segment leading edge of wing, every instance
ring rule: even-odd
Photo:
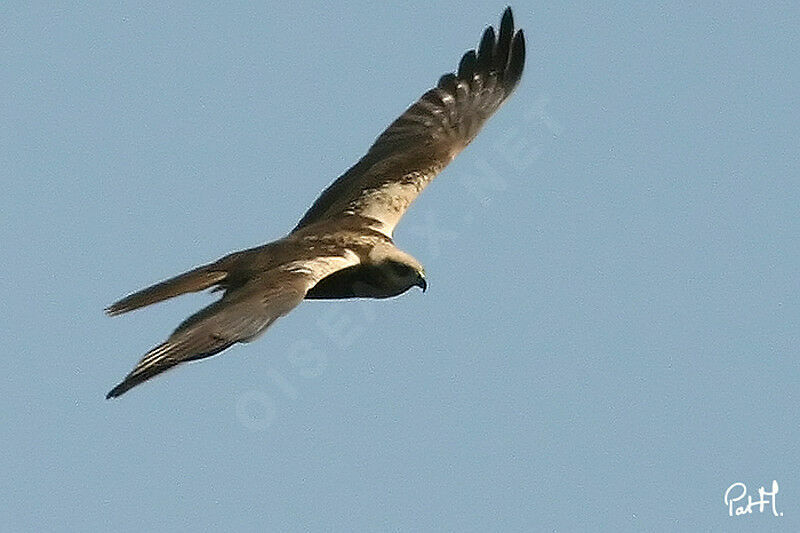
[[[477,50],[469,50],[462,57],[457,71],[443,75],[436,86],[428,91],[387,128],[376,140],[363,158],[325,189],[299,222],[294,231],[323,219],[352,214],[364,214],[365,209],[374,217],[374,202],[385,202],[393,212],[393,218],[398,219],[421,191],[456,155],[472,141],[488,118],[496,111],[514,90],[520,81],[525,61],[525,42],[523,30],[515,30],[511,8],[507,8],[502,17],[499,32],[490,26],[484,32]],[[401,197],[392,199],[375,192],[388,191]]]

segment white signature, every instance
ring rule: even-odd
[[[729,486],[725,492],[724,497],[724,503],[728,508],[729,516],[749,514],[753,513],[753,507],[758,506],[758,513],[763,513],[765,506],[769,504],[773,515],[776,516],[783,516],[783,512],[778,512],[776,506],[776,496],[779,490],[777,481],[773,479],[772,484],[771,491],[767,491],[763,486],[759,488],[758,493],[759,500],[754,501],[752,496],[747,494],[747,488],[745,484],[738,482]],[[747,495],[747,505],[734,505],[739,501],[743,500]]]

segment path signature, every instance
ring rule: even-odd
[[[728,487],[724,494],[724,503],[728,508],[729,516],[738,516],[753,513],[754,507],[758,507],[758,512],[763,514],[765,506],[770,505],[773,516],[783,516],[783,512],[778,512],[776,505],[776,496],[779,491],[778,481],[772,480],[771,490],[767,491],[763,486],[758,489],[758,500],[753,501],[753,496],[747,494],[747,488],[745,484],[740,482],[734,483]],[[747,505],[737,504],[747,496]]]

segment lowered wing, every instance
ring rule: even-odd
[[[253,277],[249,282],[225,292],[222,298],[185,320],[170,336],[165,342],[148,352],[122,381],[108,393],[107,398],[117,397],[133,387],[181,363],[200,359],[216,355],[236,343],[250,341],[259,335],[277,319],[288,313],[302,301],[309,289],[328,274],[356,264],[358,260],[354,253],[343,256],[314,258],[289,262]]]

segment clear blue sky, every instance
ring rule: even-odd
[[[390,7],[371,1],[326,8],[312,4],[169,7],[138,2],[63,7],[13,2],[0,6],[0,131],[1,329],[6,353],[0,360],[0,531],[81,530],[427,530],[800,530],[800,431],[798,427],[800,318],[799,9],[793,2],[754,7],[751,2],[592,6],[526,1],[512,5],[529,42],[527,69],[519,90],[477,139],[418,200],[396,231],[396,242],[426,264],[430,289],[381,302],[306,302],[256,342],[166,374],[112,402],[103,398],[143,354],[212,296],[196,294],[112,320],[102,309],[122,295],[224,254],[283,236],[328,183],[357,159],[382,129],[476,44],[485,25],[498,23],[504,5],[481,2],[416,2]],[[778,511],[730,518],[722,494],[735,481],[751,490],[779,481]]]

